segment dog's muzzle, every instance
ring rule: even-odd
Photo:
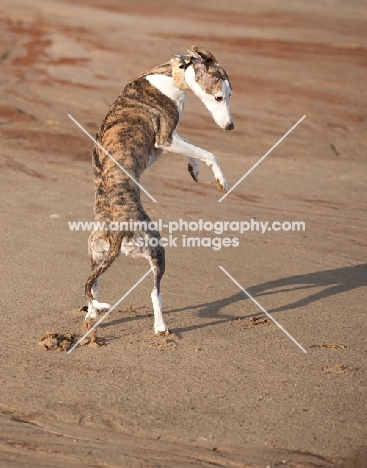
[[[225,129],[228,130],[233,130],[234,128],[234,123],[232,122],[227,124]]]

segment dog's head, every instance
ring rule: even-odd
[[[195,46],[188,50],[189,55],[185,75],[185,79],[186,83],[207,108],[215,121],[222,129],[233,130],[234,126],[231,116],[229,106],[229,101],[232,91],[229,79],[226,72],[217,62],[215,58],[210,52],[203,48]]]

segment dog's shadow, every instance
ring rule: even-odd
[[[272,314],[283,311],[288,311],[306,306],[322,299],[367,286],[367,264],[359,265],[328,270],[282,278],[247,288],[245,284],[241,284],[254,298],[299,290],[306,290],[312,288],[323,288],[322,290],[311,294],[308,296],[288,304],[268,310]],[[165,311],[166,314],[188,311],[198,310],[198,316],[212,318],[213,320],[203,324],[196,324],[188,327],[173,329],[176,334],[195,329],[202,328],[234,320],[234,315],[220,313],[227,306],[249,299],[241,290],[234,294],[225,298],[210,302],[203,303]],[[103,325],[106,327],[120,323],[127,320],[135,320],[151,314],[145,314],[134,317],[126,317],[112,321]],[[223,281],[228,281],[228,287],[237,288],[228,278],[223,275]],[[258,313],[240,317],[243,318],[248,318],[259,314]]]

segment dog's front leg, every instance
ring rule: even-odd
[[[226,192],[228,185],[223,173],[220,167],[217,159],[214,154],[195,146],[188,141],[182,138],[175,133],[172,136],[172,141],[170,145],[164,146],[159,146],[161,149],[175,153],[180,153],[187,156],[191,159],[199,159],[204,161],[208,166],[212,168],[218,187],[221,191]],[[191,172],[189,167],[190,174]]]

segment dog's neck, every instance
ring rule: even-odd
[[[173,65],[170,76],[161,74],[150,74],[146,76],[146,79],[156,88],[162,93],[166,96],[170,98],[178,107],[179,115],[181,117],[183,110],[186,97],[186,91],[190,88],[186,81],[185,74],[186,76],[186,71],[183,67],[182,69]]]

